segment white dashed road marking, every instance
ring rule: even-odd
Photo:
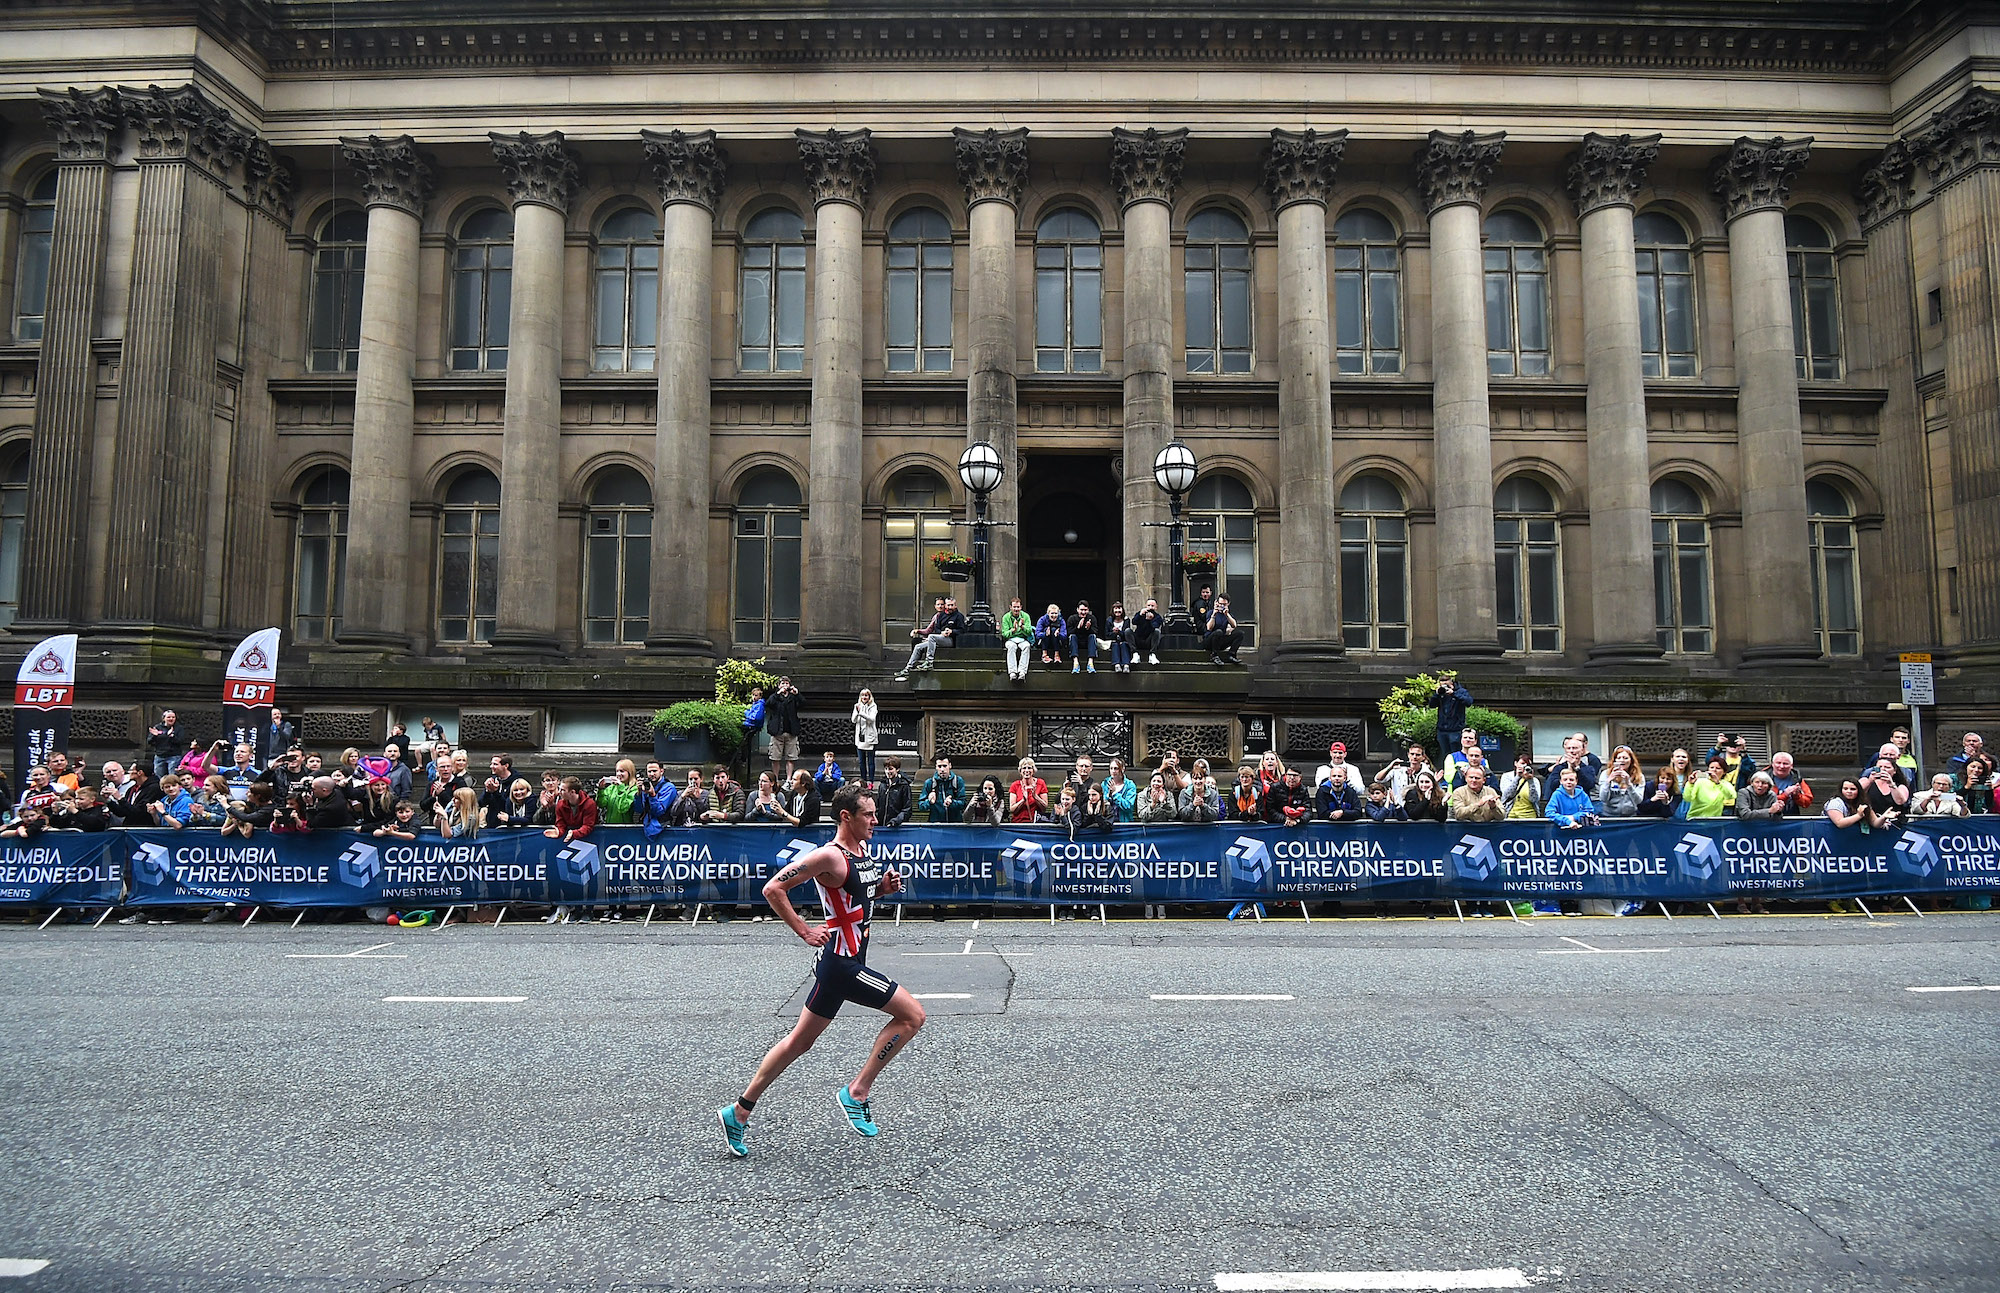
[[[941,992],[937,993],[921,993],[913,994],[914,999],[921,1001],[928,1000],[970,1000],[974,994],[969,993]]]
[[[286,959],[407,959],[406,954],[377,954],[377,949],[391,945],[385,942],[361,949],[355,952],[343,954],[286,954]]]
[[[1572,937],[1562,936],[1561,940],[1575,945],[1570,948],[1542,950],[1538,954],[1547,955],[1616,955],[1661,953],[1678,949],[1654,949],[1644,948],[1622,949],[1605,949],[1599,948]]]
[[[34,1275],[50,1265],[49,1260],[6,1258],[0,1260],[0,1278],[24,1277]]]
[[[1924,986],[1910,987],[1905,990],[1914,993],[1947,993],[1970,992],[2000,992],[2000,985],[1955,985],[1953,986]]]
[[[1151,1000],[1173,1002],[1212,1002],[1233,1001],[1250,1002],[1273,1001],[1292,1001],[1296,998],[1291,994],[1151,994]]]
[[[1217,1273],[1214,1279],[1218,1290],[1254,1291],[1269,1290],[1478,1290],[1531,1288],[1534,1283],[1525,1272],[1513,1267],[1482,1270],[1446,1271],[1396,1271]]]
[[[385,996],[382,1002],[389,1003],[522,1003],[528,999],[524,996],[399,996]]]

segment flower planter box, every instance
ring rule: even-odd
[[[712,734],[704,728],[685,732],[655,729],[654,738],[654,758],[664,765],[697,766],[705,769],[717,761]]]

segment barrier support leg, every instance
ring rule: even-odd
[[[1920,919],[1924,917],[1924,913],[1907,894],[1902,896],[1903,900],[1909,907]]]
[[[115,908],[107,907],[97,920],[93,924],[93,928],[100,926],[110,917]]]
[[[65,909],[61,906],[57,906],[37,929],[46,929],[61,913]]]
[[[650,904],[647,914],[642,923],[642,929],[649,927],[655,913],[658,903]]]
[[[894,926],[900,929],[903,913],[903,904],[899,902],[895,906]]]
[[[252,923],[261,910],[261,906],[254,906],[242,924],[246,928]]]
[[[1658,901],[1656,905],[1658,905],[1662,913],[1670,923],[1674,919],[1671,912],[1663,901]]]
[[[1251,909],[1257,922],[1261,924],[1264,918],[1264,914],[1261,903],[1252,902]]]
[[[1872,921],[1876,919],[1872,911],[1867,905],[1863,899],[1857,896],[1854,900],[1858,906],[1860,906],[1866,917]]]
[[[1302,900],[1299,904],[1301,909],[1302,916],[1307,924],[1311,924],[1312,920],[1306,903]]]
[[[691,923],[699,923],[701,916],[701,912],[703,904],[697,901]]]
[[[1461,902],[1454,898],[1453,903],[1458,923],[1462,924],[1465,922],[1465,918]]]
[[[1051,904],[1049,908],[1049,924],[1053,927],[1056,923],[1056,908],[1055,904]]]
[[[1720,920],[1722,919],[1715,905],[1711,902],[1706,902],[1705,905],[1715,919]]]
[[[1512,901],[1508,900],[1502,902],[1503,907],[1512,920],[1517,924],[1525,924],[1516,910]]]
[[[295,917],[294,923],[288,928],[297,929],[302,922],[307,909],[302,908]]]
[[[1098,919],[1101,924],[1108,924],[1108,919],[1106,913],[1106,909],[1104,904],[1098,904]]]
[[[499,928],[504,921],[508,910],[508,906],[504,903],[497,914],[494,924],[495,929]]]
[[[456,910],[456,905],[450,905],[447,908],[443,917],[437,927],[440,930],[449,924],[452,917]]]

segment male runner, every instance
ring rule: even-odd
[[[909,992],[865,965],[873,900],[902,891],[902,880],[895,871],[883,871],[865,849],[878,818],[873,793],[853,780],[834,793],[830,807],[837,826],[834,840],[789,864],[765,885],[762,893],[771,910],[810,946],[822,949],[815,970],[815,985],[792,1032],[768,1052],[741,1098],[717,1111],[730,1154],[740,1157],[750,1154],[744,1140],[746,1125],[758,1099],[788,1066],[808,1051],[847,1000],[890,1015],[856,1077],[835,1096],[850,1125],[865,1138],[880,1132],[872,1118],[869,1097],[876,1076],[925,1022],[925,1012]],[[789,890],[808,880],[815,881],[828,921],[810,927],[789,902]]]

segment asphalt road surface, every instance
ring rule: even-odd
[[[932,1021],[876,1086],[877,1141],[849,1131],[833,1098],[863,1056],[877,1017],[852,1007],[759,1104],[746,1161],[727,1158],[714,1118],[798,1011],[812,954],[777,924],[388,929],[366,926],[1,927],[0,1291],[878,1289],[1544,1288],[1550,1290],[2000,1290],[2000,990],[2000,975],[2000,916],[1899,917],[1248,922],[878,922],[871,962],[926,998]]]

